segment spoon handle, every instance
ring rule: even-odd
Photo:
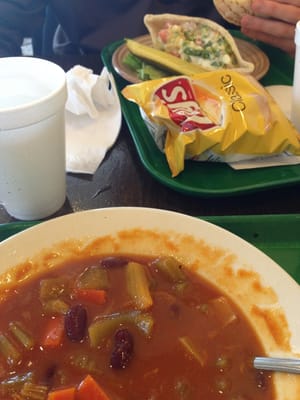
[[[265,357],[256,357],[253,364],[256,369],[267,370],[282,372],[293,373],[300,374],[300,359],[287,358]]]

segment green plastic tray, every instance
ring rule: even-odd
[[[171,177],[170,171],[164,155],[159,151],[141,117],[137,105],[127,100],[120,94],[121,107],[142,164],[152,176],[163,184],[177,191],[188,194],[203,197],[230,196],[265,190],[272,188],[293,185],[300,183],[300,165],[263,168],[254,170],[235,171],[225,164],[187,161],[183,172],[175,178]],[[264,85],[271,85],[278,84],[291,85],[294,65],[291,57],[277,49],[255,43],[269,56],[271,66],[267,74],[260,82]],[[119,92],[129,83],[118,75],[111,64],[112,56],[116,49],[125,42],[119,41],[111,44],[104,48],[101,54],[103,63],[114,76]],[[234,32],[234,35],[245,38],[240,34]]]
[[[285,215],[260,215],[238,216],[224,216],[202,217],[200,218],[215,224],[228,230],[249,242],[269,256],[286,270],[296,281],[300,283],[300,214],[289,214]],[[23,230],[36,224],[38,222],[19,222],[17,223],[0,224],[0,241],[1,241]]]

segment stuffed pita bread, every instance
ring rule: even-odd
[[[220,25],[208,19],[197,17],[191,17],[173,14],[146,14],[144,18],[144,22],[150,34],[153,46],[155,48],[165,51],[194,64],[198,64],[208,71],[211,71],[224,68],[232,69],[244,73],[251,73],[254,69],[254,65],[246,61],[242,58],[234,40],[230,33]]]

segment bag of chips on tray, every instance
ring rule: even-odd
[[[129,85],[123,89],[122,94],[129,100],[138,104],[146,124],[157,145],[165,154],[173,177],[177,176],[184,168],[184,159],[191,159],[197,161],[233,162],[284,153],[287,154],[300,155],[300,134],[286,117],[270,94],[253,77],[231,70],[219,70],[211,72],[207,72],[192,76],[175,76]]]

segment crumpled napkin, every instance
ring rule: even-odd
[[[66,76],[68,95],[65,114],[66,122],[66,166],[67,172],[79,173],[94,174],[97,169],[103,160],[107,151],[115,142],[119,133],[121,125],[122,117],[120,103],[113,77],[104,66],[100,75],[95,75],[91,69],[78,65],[66,72]]]

